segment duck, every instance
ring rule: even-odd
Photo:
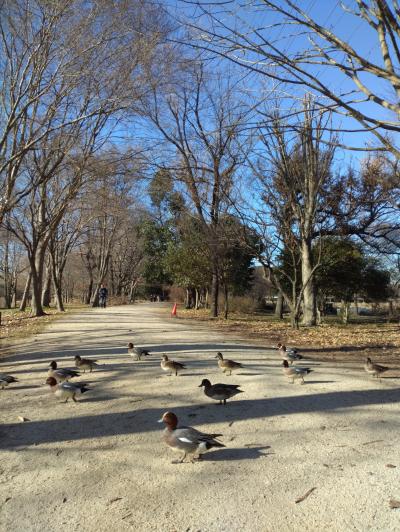
[[[187,455],[191,455],[191,460],[192,464],[196,460],[201,460],[202,454],[213,448],[222,448],[226,446],[215,439],[222,436],[222,434],[209,434],[203,433],[191,427],[187,427],[183,426],[178,428],[178,419],[175,413],[171,412],[165,412],[162,417],[157,421],[166,425],[163,434],[163,440],[174,452],[182,452],[183,454],[180,460],[174,461],[171,463],[183,463]]]
[[[243,368],[242,364],[236,362],[232,360],[226,359],[223,358],[223,354],[220,352],[218,352],[215,358],[219,359],[218,360],[218,365],[222,370],[225,374],[228,370],[229,372],[229,377],[232,373],[232,370],[236,369]]]
[[[50,387],[50,388],[57,398],[64,399],[65,397],[65,404],[71,397],[74,402],[77,402],[75,396],[78,394],[82,394],[90,390],[85,383],[74,383],[66,382],[58,383],[54,377],[47,377],[46,382]]]
[[[239,389],[240,385],[236,385],[219,383],[212,385],[208,379],[203,379],[199,387],[204,387],[204,391],[205,395],[220,402],[218,403],[226,405],[226,400],[244,391]]]
[[[133,357],[135,357],[135,359],[140,361],[142,356],[149,356],[150,352],[142,347],[134,346],[134,344],[130,342],[129,344],[128,342],[128,354]]]
[[[4,374],[0,374],[0,385],[2,389],[3,389],[9,385],[9,384],[19,382],[18,379],[10,375]]]
[[[172,360],[169,360],[168,356],[164,354],[162,357],[161,364],[161,368],[165,371],[169,371],[170,373],[170,377],[175,371],[175,376],[177,376],[179,371],[186,368],[187,367],[183,364]]]
[[[71,378],[80,376],[80,373],[76,371],[64,368],[59,368],[57,367],[57,363],[56,361],[52,361],[49,365],[50,368],[48,372],[48,376],[50,377],[54,377],[57,381],[58,382],[69,381]]]
[[[364,366],[366,372],[372,375],[373,377],[380,378],[382,373],[386,372],[386,371],[390,370],[390,368],[379,364],[373,363],[370,357],[368,357]]]
[[[289,367],[289,364],[287,360],[283,360],[283,372],[288,378],[292,379],[293,384],[295,379],[300,379],[302,380],[301,384],[305,384],[304,377],[306,375],[314,371],[309,368],[297,367]]]
[[[81,358],[78,354],[74,358],[75,362],[75,366],[81,370],[82,370],[85,374],[86,370],[90,370],[91,373],[93,369],[93,368],[98,367],[97,360]]]
[[[299,354],[297,349],[292,348],[288,348],[280,343],[278,343],[277,346],[279,352],[283,359],[288,361],[292,365],[294,361],[295,361],[303,359],[303,358],[304,357]]]

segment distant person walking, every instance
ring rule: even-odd
[[[102,284],[99,291],[99,306],[103,308],[106,308],[106,304],[108,295],[108,289]]]

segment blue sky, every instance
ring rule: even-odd
[[[257,29],[260,35],[273,36],[279,40],[279,46],[291,53],[303,48],[307,43],[306,37],[292,34],[299,29],[286,26],[283,28],[274,26],[281,18],[266,8],[262,0],[248,1],[233,0],[229,2],[220,0],[220,7],[214,9],[219,19],[230,28],[235,28],[242,32],[249,32],[250,37],[256,39],[253,29]],[[338,0],[298,0],[294,2],[319,23],[328,28],[370,60],[381,63],[379,45],[376,34],[365,21],[342,9]],[[340,140],[345,144],[361,149],[365,144],[376,145],[375,137],[363,130],[361,125],[353,119],[337,115],[333,126],[339,130]],[[210,22],[201,13],[201,9],[186,1],[178,0],[172,0],[165,2],[180,20],[188,20],[194,24],[209,27]],[[353,89],[354,83],[336,69],[325,66],[313,66],[313,72],[337,93]],[[270,86],[264,75],[248,76],[244,81],[250,96],[258,94],[264,89],[268,90]],[[395,100],[391,87],[365,74],[361,80],[369,85],[381,95]],[[304,91],[304,87],[287,85],[278,87],[278,93],[283,89],[290,96],[282,101],[283,108],[292,105],[291,98],[300,98]],[[395,119],[390,112],[370,102],[362,104],[363,110],[374,116],[389,119]],[[365,152],[343,152],[343,158],[347,161],[365,157]],[[197,2],[205,8],[209,8],[209,4],[216,2],[201,1]],[[347,6],[356,8],[356,0],[347,0]],[[269,65],[260,65],[261,70],[268,71]],[[348,133],[343,130],[362,130],[356,133]],[[247,54],[246,59],[256,59]],[[286,4],[281,0],[281,6]]]

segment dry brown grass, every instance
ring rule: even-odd
[[[45,328],[47,324],[60,318],[66,314],[71,313],[86,307],[82,305],[68,305],[65,313],[59,312],[53,308],[46,308],[46,315],[41,317],[31,317],[29,308],[26,312],[21,312],[15,309],[1,309],[2,317],[0,331],[0,338],[4,348],[4,341],[24,338],[39,333]]]
[[[209,319],[209,311],[202,309],[198,311],[180,309],[178,318],[199,320],[219,329],[238,333],[253,339],[262,339],[266,347],[274,347],[278,342],[312,352],[318,353],[318,356],[323,358],[348,359],[358,352],[363,357],[368,354],[376,358],[392,359],[397,362],[400,354],[400,328],[398,324],[390,323],[351,323],[346,326],[336,322],[329,321],[317,327],[302,327],[298,330],[293,329],[288,321],[279,321],[268,315],[253,315],[233,313],[227,321],[222,318]]]

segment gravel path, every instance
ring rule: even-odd
[[[252,532],[321,531],[400,531],[400,509],[389,508],[390,499],[400,500],[399,381],[393,378],[376,381],[365,374],[359,361],[345,365],[311,360],[306,364],[313,369],[304,386],[289,383],[282,375],[278,353],[239,337],[218,333],[201,324],[169,318],[166,307],[157,303],[84,311],[53,323],[44,333],[16,345],[13,355],[2,359],[1,370],[19,378],[20,382],[0,391],[0,529],[6,531],[138,531],[185,532],[244,531]],[[170,464],[176,455],[161,443],[162,426],[156,422],[167,409],[175,412],[182,423],[206,431],[222,433],[226,448],[211,451],[201,463]],[[102,366],[93,373],[79,378],[93,387],[78,403],[59,404],[44,383],[49,362],[55,358],[63,367],[72,367],[74,354],[96,358]],[[245,392],[223,407],[208,399],[198,386],[204,377],[214,382],[239,383]],[[230,378],[221,374],[213,358],[217,350],[244,364],[244,368]],[[160,357],[163,352],[189,367],[180,377],[169,377],[160,370]],[[127,356],[126,345],[129,340],[146,347],[155,354],[137,363]],[[302,502],[294,502],[315,487]],[[31,421],[18,421],[20,415]]]

